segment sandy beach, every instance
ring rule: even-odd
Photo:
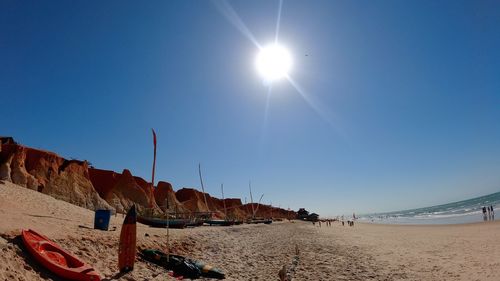
[[[294,280],[500,280],[500,243],[500,223],[494,222],[458,225],[414,226],[356,224],[353,228],[336,223],[331,227],[317,227],[309,223],[284,221],[266,225],[246,225],[227,227],[203,227],[170,231],[171,252],[205,261],[222,269],[226,274],[228,280],[278,280],[278,272],[285,265],[290,265],[295,254],[295,245],[300,249],[299,261]],[[123,217],[113,217],[109,226],[116,231],[101,231],[92,229],[94,212],[31,190],[6,182],[0,185],[0,280],[60,280],[37,264],[24,250],[18,235],[23,228],[32,228],[46,235],[94,266],[106,280],[175,280],[163,269],[138,259],[134,271],[124,276],[117,277],[117,248],[119,232]],[[166,249],[166,230],[151,228],[138,223],[138,247]]]

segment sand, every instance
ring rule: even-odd
[[[335,224],[331,227],[318,227],[306,222],[286,222],[263,225],[246,225],[227,227],[201,227],[192,229],[170,230],[172,252],[205,261],[222,269],[226,274],[228,280],[278,280],[278,273],[283,266],[291,263],[295,255],[295,245],[299,248],[299,263],[293,280],[500,280],[500,224],[496,222],[458,225],[426,226],[409,226],[358,224],[352,227]],[[0,185],[0,280],[61,280],[40,266],[24,250],[18,235],[23,228],[32,228],[44,234],[95,267],[106,280],[175,280],[161,268],[141,260],[137,261],[133,272],[117,278],[117,248],[120,226],[124,217],[113,217],[109,226],[116,231],[101,231],[92,229],[94,212],[70,204],[40,193],[7,182]],[[166,230],[151,228],[138,223],[138,247],[166,249]]]

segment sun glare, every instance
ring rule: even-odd
[[[268,81],[272,81],[277,80],[283,78],[287,76],[292,66],[292,59],[290,54],[287,49],[282,46],[275,44],[268,46],[261,49],[257,57],[256,64],[258,72],[262,76],[264,80]]]

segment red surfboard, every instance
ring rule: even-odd
[[[46,237],[30,229],[30,230],[22,230],[22,239],[24,244],[33,257],[45,267],[57,275],[67,280],[94,281],[99,281],[101,277],[92,267],[74,255],[66,251],[57,244]]]
[[[135,205],[133,205],[126,215],[121,231],[120,237],[119,248],[119,268],[120,272],[125,273],[133,270],[135,260],[136,256],[136,220],[137,216],[136,214]]]

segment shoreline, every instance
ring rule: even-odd
[[[488,221],[473,222],[455,223],[434,223],[430,224],[418,223],[414,224],[408,223],[380,223],[360,221],[357,221],[354,223],[359,224],[373,225],[390,226],[401,226],[416,227],[420,226],[421,227],[431,227],[462,226],[473,225],[492,224],[496,224],[500,223],[500,219],[494,219],[496,220]]]

